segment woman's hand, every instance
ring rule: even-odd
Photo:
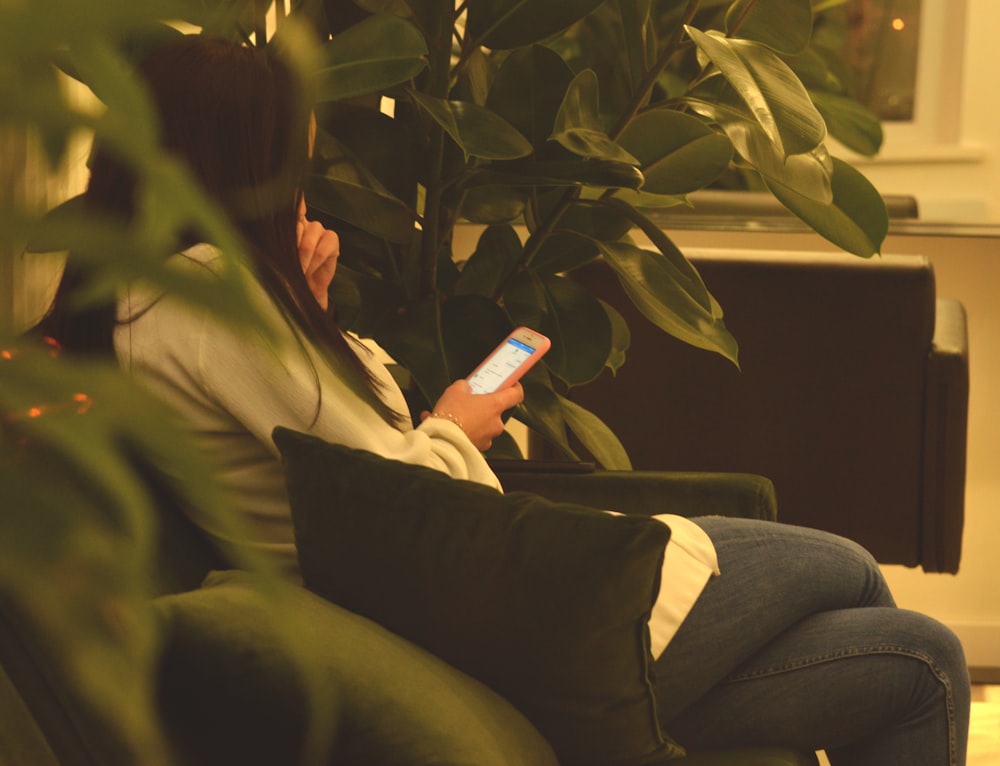
[[[300,202],[297,229],[298,252],[301,265],[311,291],[317,301],[325,311],[329,306],[328,290],[334,276],[340,252],[339,238],[336,233],[323,227],[321,223],[307,220],[304,196]]]
[[[493,440],[504,431],[504,425],[501,414],[518,404],[524,399],[524,392],[520,383],[490,394],[474,394],[466,380],[459,380],[448,387],[435,405],[433,413],[425,412],[421,413],[421,421],[432,416],[450,420],[460,426],[475,446],[481,451],[489,450]]]

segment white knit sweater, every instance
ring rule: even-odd
[[[132,284],[119,301],[115,348],[121,365],[180,416],[182,427],[191,430],[206,459],[215,462],[222,485],[233,493],[237,507],[248,524],[249,543],[281,552],[289,562],[294,562],[293,530],[279,454],[271,438],[272,430],[279,425],[398,460],[434,468],[453,476],[501,488],[484,458],[458,426],[446,420],[431,418],[416,428],[397,429],[386,423],[340,372],[328,363],[314,345],[297,333],[258,282],[248,275],[253,304],[278,343],[267,340],[261,335],[232,328],[204,310],[141,284]],[[170,259],[170,267],[217,281],[222,263],[218,250],[200,244]],[[403,396],[387,369],[359,344],[357,353],[382,384],[385,402],[402,414],[407,411]]]

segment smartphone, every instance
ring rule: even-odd
[[[547,337],[526,327],[519,327],[512,332],[473,372],[467,379],[474,393],[479,394],[491,393],[514,383],[536,363],[551,347],[551,342]]]

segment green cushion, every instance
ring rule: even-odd
[[[659,576],[669,529],[648,516],[618,517],[580,506],[553,503],[527,493],[502,494],[478,484],[452,479],[437,471],[393,461],[280,428],[273,435],[284,459],[301,568],[307,587],[350,610],[363,614],[427,649],[501,693],[523,712],[552,744],[562,764],[657,764],[683,752],[658,730],[647,620],[659,589]]]
[[[689,755],[670,766],[817,766],[818,762],[813,753],[803,753],[781,748],[762,748],[736,748],[723,750],[705,751]]]
[[[417,647],[368,620],[329,603],[298,586],[260,578],[243,572],[212,573],[202,590],[156,599],[168,629],[160,687],[160,707],[171,740],[188,766],[236,764],[247,766],[301,763],[309,731],[332,746],[322,762],[342,766],[557,766],[551,747],[517,710],[489,689]],[[315,728],[308,729],[309,711],[317,712]]]
[[[519,470],[513,465],[498,474],[506,491],[532,491],[554,501],[578,503],[598,508],[608,508],[628,514],[651,514],[670,513],[689,517],[714,515],[771,520],[776,520],[776,497],[774,485],[768,478],[752,474],[703,472],[631,471],[599,471],[581,474]]]

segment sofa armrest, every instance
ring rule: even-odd
[[[776,494],[772,482],[763,476],[739,473],[644,471],[596,471],[588,473],[570,472],[536,472],[529,468],[519,470],[515,465],[498,468],[498,475],[506,492],[517,491],[533,492],[553,501],[568,502],[626,513],[647,515],[670,513],[686,516],[718,515],[771,520],[776,519]]]
[[[969,385],[969,355],[966,312],[958,300],[940,299],[936,303],[935,329],[927,365],[925,400],[925,423],[923,453],[923,520],[921,562],[925,571],[957,573],[961,552],[961,540],[964,521],[964,501]]]

